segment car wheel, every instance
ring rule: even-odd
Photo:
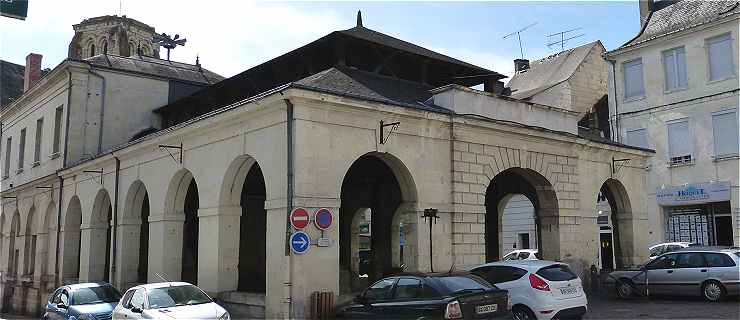
[[[706,281],[702,287],[702,294],[705,300],[712,302],[716,302],[721,300],[725,294],[725,290],[721,283],[714,281]]]
[[[515,306],[512,311],[513,315],[514,320],[536,320],[536,318],[533,312],[528,308],[520,305],[521,306]]]
[[[632,283],[626,280],[618,280],[616,284],[616,293],[619,298],[624,299],[628,299],[632,297],[634,293]]]

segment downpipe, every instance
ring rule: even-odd
[[[114,157],[115,161],[115,178],[114,195],[113,218],[113,223],[111,237],[111,255],[112,253],[111,261],[111,265],[110,276],[111,282],[116,283],[117,263],[117,241],[118,219],[119,197],[119,189],[120,167],[120,160],[118,157]],[[120,282],[118,285],[121,286]]]
[[[293,289],[292,278],[294,270],[293,255],[291,254],[289,241],[291,232],[290,218],[289,217],[293,208],[294,186],[294,130],[293,126],[294,116],[294,104],[286,97],[284,101],[286,105],[286,122],[287,172],[287,190],[286,213],[285,256],[287,256],[289,261],[289,268],[287,268],[287,274],[285,278],[286,295],[284,303],[286,310],[283,310],[284,318],[289,319],[293,318],[294,314],[292,296],[293,298]]]

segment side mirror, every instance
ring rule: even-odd
[[[141,313],[144,311],[140,308],[135,306],[133,306],[130,308],[131,312],[136,313]]]
[[[58,307],[56,308],[63,309],[67,309],[68,307],[68,306],[61,302],[56,305]]]

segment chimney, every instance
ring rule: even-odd
[[[485,80],[484,85],[484,91],[498,95],[502,95],[504,90],[504,83],[495,78],[489,78]]]
[[[515,59],[514,61],[515,73],[518,73],[523,71],[529,69],[529,60],[525,59]]]
[[[642,27],[646,21],[647,18],[650,12],[653,11],[654,0],[639,0],[640,23],[641,28]]]
[[[24,92],[33,86],[41,77],[41,67],[42,55],[33,53],[29,53],[26,58],[26,63],[24,77]]]

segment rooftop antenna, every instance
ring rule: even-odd
[[[546,36],[549,38],[557,36],[560,36],[561,39],[559,41],[555,41],[547,44],[548,48],[553,48],[551,47],[559,44],[561,47],[561,51],[564,51],[565,43],[570,40],[580,37],[584,36],[586,34],[582,33],[571,37],[566,38],[566,34],[575,31],[580,30],[583,28],[580,27],[572,29],[554,33]]]
[[[522,43],[520,33],[530,28],[538,23],[539,22],[535,22],[531,24],[518,30],[508,34],[502,37],[504,38],[501,39],[505,39],[515,34],[517,35],[520,49],[521,58],[524,59]]]

